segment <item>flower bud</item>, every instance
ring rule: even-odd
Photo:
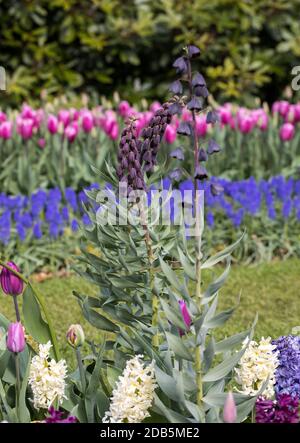
[[[191,317],[187,308],[186,304],[184,300],[179,300],[179,305],[182,316],[187,329],[188,330],[190,330],[191,325],[192,321]],[[185,333],[181,330],[179,330],[180,335],[182,336]]]
[[[236,420],[237,416],[237,412],[233,394],[231,393],[233,392],[229,392],[227,395],[224,406],[223,415],[223,419],[225,423],[234,423]]]
[[[80,324],[75,324],[70,326],[67,332],[67,340],[70,345],[75,348],[79,347],[80,346],[84,344],[85,338],[84,332]]]
[[[17,353],[22,352],[25,348],[26,343],[25,340],[24,328],[20,322],[15,322],[17,323],[11,323],[9,326],[7,336],[7,349],[11,352]]]
[[[10,271],[4,267],[3,268],[0,275],[0,281],[2,289],[5,294],[14,295],[19,295],[22,293],[23,289],[23,282],[20,278],[16,276]],[[18,272],[20,272],[20,270],[16,264],[12,262],[8,262],[7,265]]]

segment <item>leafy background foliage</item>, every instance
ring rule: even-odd
[[[58,95],[67,91],[87,91],[108,96],[117,90],[123,97],[134,101],[142,97],[164,98],[166,86],[171,77],[171,62],[182,46],[190,41],[196,44],[203,50],[202,64],[213,93],[217,92],[220,99],[237,99],[241,102],[253,103],[253,97],[259,95],[262,100],[274,101],[277,91],[282,91],[292,80],[290,73],[293,66],[297,65],[300,52],[298,25],[300,10],[300,3],[286,0],[217,0],[192,2],[185,0],[129,0],[125,2],[120,0],[30,0],[15,0],[8,2],[0,0],[0,64],[7,69],[8,86],[5,98],[10,105],[21,101],[38,99],[44,89],[51,95]]]

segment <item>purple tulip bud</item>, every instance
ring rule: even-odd
[[[5,294],[10,294],[8,295],[16,296],[22,293],[23,289],[23,282],[19,277],[15,276],[12,272],[7,269],[3,267],[0,276],[0,281],[2,289]],[[8,262],[7,265],[18,272],[20,272],[20,270],[16,264],[12,262]]]
[[[187,308],[186,304],[184,300],[179,300],[179,304],[182,316],[187,329],[189,331],[191,326],[192,320]],[[180,330],[180,335],[183,335],[183,331]]]
[[[231,393],[233,392],[228,392],[225,402],[223,412],[223,419],[225,423],[234,423],[236,420],[237,416],[237,412],[233,394]]]
[[[11,323],[9,326],[7,336],[7,348],[10,352],[17,353],[22,352],[25,348],[26,343],[25,340],[24,328],[20,322],[15,322],[17,323]]]

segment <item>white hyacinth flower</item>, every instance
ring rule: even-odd
[[[32,358],[29,377],[29,384],[31,387],[33,394],[33,404],[36,409],[48,409],[56,400],[60,405],[65,397],[64,393],[65,389],[65,380],[67,373],[67,368],[65,360],[61,360],[57,362],[49,357],[51,347],[52,347],[50,340],[47,344],[39,344],[39,354]]]
[[[244,341],[243,346],[249,345],[248,346],[239,363],[239,367],[235,369],[236,375],[236,382],[242,387],[238,392],[248,395],[256,395],[268,378],[268,383],[262,394],[266,398],[270,399],[274,396],[275,374],[276,369],[279,364],[278,355],[278,351],[276,351],[276,346],[272,345],[271,341],[271,337],[265,338],[263,336],[259,343],[252,340],[248,345],[248,338]]]
[[[156,387],[154,371],[154,361],[146,367],[141,360],[144,355],[137,355],[137,356],[127,361],[126,366],[122,374],[119,378],[113,391],[111,400],[110,409],[106,413],[103,419],[103,423],[141,423],[146,417],[150,416],[148,411],[153,402],[154,392]]]

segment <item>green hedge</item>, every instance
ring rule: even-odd
[[[300,2],[283,0],[83,0],[0,0],[0,65],[6,68],[8,77],[7,94],[1,94],[1,101],[5,100],[11,104],[16,104],[25,99],[38,99],[42,90],[47,89],[49,95],[58,95],[70,90],[79,92],[83,90],[109,96],[117,89],[121,96],[134,101],[144,97],[163,97],[170,74],[171,61],[184,43],[193,42],[203,49],[203,70],[209,78],[212,92],[221,91],[221,100],[235,99],[249,103],[255,95],[272,102],[291,81],[291,68],[299,63],[300,48],[299,33]]]

